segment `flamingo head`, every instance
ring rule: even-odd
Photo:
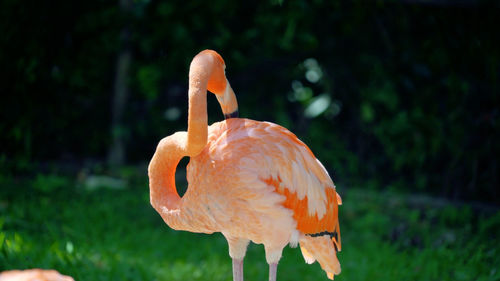
[[[225,72],[226,65],[222,57],[216,52],[212,50],[204,50],[199,54],[207,55],[212,58],[213,62],[213,67],[211,71],[210,79],[208,80],[207,89],[209,91],[216,95],[218,101],[222,109],[224,115],[226,119],[238,117],[238,106],[236,97],[226,77]]]

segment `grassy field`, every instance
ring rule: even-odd
[[[54,268],[79,280],[232,280],[231,263],[224,238],[219,234],[207,235],[173,231],[166,226],[149,204],[148,188],[145,178],[131,179],[127,189],[115,190],[103,188],[91,191],[74,181],[63,177],[40,175],[32,180],[23,180],[0,176],[0,270],[32,268]],[[365,190],[338,188],[345,202],[340,211],[343,251],[338,254],[343,270],[337,280],[500,280],[500,211],[493,209],[472,208],[466,205],[453,205],[441,200],[390,193],[369,192]],[[328,280],[317,263],[305,265],[299,249],[287,248],[278,268],[278,280]],[[267,266],[262,245],[251,244],[245,262],[245,279],[250,280],[267,280]]]

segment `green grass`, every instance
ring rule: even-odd
[[[207,235],[173,231],[166,226],[149,204],[149,195],[145,179],[132,181],[127,189],[119,190],[102,189],[87,191],[69,179],[41,175],[32,180],[22,180],[0,177],[0,270],[32,268],[53,268],[78,280],[232,280],[231,263],[224,238],[219,234]],[[424,198],[417,202],[407,195],[371,192],[356,189],[344,190],[339,186],[345,204],[340,208],[343,249],[339,254],[343,272],[335,280],[500,280],[500,212],[493,210],[480,212],[466,205],[457,206],[441,201],[437,205],[433,199]],[[328,280],[317,263],[305,265],[299,250],[287,247],[278,269],[278,280]],[[245,262],[245,276],[247,280],[267,280],[267,266],[262,245],[251,244]]]

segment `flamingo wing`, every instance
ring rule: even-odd
[[[297,229],[303,233],[312,237],[327,235],[331,237],[339,251],[341,246],[340,239],[340,232],[338,220],[338,205],[341,204],[341,199],[335,189],[334,184],[325,168],[308,147],[292,133],[285,128],[273,124],[268,130],[272,131],[281,136],[281,141],[274,144],[279,147],[282,157],[278,157],[281,163],[278,166],[278,175],[263,180],[275,187],[275,191],[280,194],[285,196],[284,207],[293,210],[293,216],[297,223]],[[287,180],[279,175],[283,175],[292,180]]]
[[[314,237],[326,235],[331,237],[337,249],[341,250],[340,233],[338,221],[338,206],[341,202],[341,198],[336,192],[334,184],[323,165],[316,158],[310,149],[291,132],[285,128],[269,122],[259,122],[246,119],[240,126],[232,127],[224,136],[225,142],[230,144],[240,152],[239,166],[246,169],[239,174],[247,174],[246,179],[253,178],[254,186],[263,186],[271,187],[274,192],[284,197],[283,206],[293,212],[293,217],[297,224],[297,229],[304,234]]]

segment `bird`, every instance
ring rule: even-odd
[[[338,208],[342,201],[326,169],[307,146],[285,127],[269,122],[264,122],[238,117],[238,105],[236,97],[226,77],[224,60],[215,50],[204,50],[197,54],[189,65],[188,120],[187,131],[177,132],[160,140],[148,167],[150,203],[171,229],[208,234],[220,232],[228,242],[229,254],[232,260],[233,281],[243,281],[243,262],[249,242],[264,245],[266,261],[269,265],[269,281],[275,281],[278,263],[282,256],[282,249],[288,245],[295,247],[299,244],[306,263],[310,264],[317,260],[329,279],[333,279],[341,270],[337,254],[342,249],[338,216]],[[215,94],[226,120],[207,125],[207,91]],[[176,193],[175,174],[178,163],[184,157],[190,157],[186,170],[188,187],[182,198]]]
[[[0,281],[74,281],[73,277],[62,275],[55,270],[37,269],[29,269],[27,270],[15,270],[5,271],[0,273]]]

